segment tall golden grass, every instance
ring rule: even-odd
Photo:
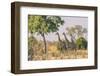
[[[39,50],[34,51],[37,52],[33,55],[35,56],[32,56],[32,60],[52,60],[65,59],[81,59],[88,58],[88,50],[81,50],[83,49],[79,50],[63,50],[63,52],[58,49],[56,45],[52,44],[51,44],[47,46],[47,53],[43,53],[43,49],[45,49],[43,47],[39,47],[39,46],[35,48]],[[41,49],[42,49],[42,50],[41,51]]]

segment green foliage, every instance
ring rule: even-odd
[[[61,18],[57,16],[48,16],[47,18],[47,22],[48,32],[55,32],[59,29],[57,28],[61,26],[59,25],[61,25],[65,22],[62,20],[61,19]]]
[[[29,32],[32,33],[36,33],[41,34],[45,33],[46,34],[51,32],[55,32],[59,29],[57,28],[65,22],[62,20],[61,19],[59,16],[39,16],[29,15],[28,18],[28,22]]]
[[[46,25],[45,21],[43,20],[42,16],[33,16],[29,15],[28,18],[28,25],[29,31],[30,33],[41,32],[41,31],[46,32],[46,27],[44,30],[44,28]]]
[[[41,16],[29,15],[28,18],[28,25],[29,33],[31,34],[35,33],[40,34],[43,38],[45,48],[44,52],[45,50],[45,54],[47,52],[47,48],[46,43],[45,34],[47,34],[51,32],[55,32],[59,29],[57,28],[61,26],[59,25],[61,25],[65,22],[58,16]]]
[[[80,49],[87,49],[87,40],[85,38],[81,37],[76,40],[76,44],[79,50]]]

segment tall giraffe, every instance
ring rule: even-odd
[[[66,45],[64,41],[62,41],[58,32],[55,34],[58,35],[59,45],[61,47],[59,47],[61,51],[65,49],[66,49]]]
[[[66,36],[67,35],[63,32],[64,37],[66,41],[67,47],[67,49],[75,49],[76,51],[76,45],[73,39],[71,37],[71,43]]]
[[[70,46],[70,42],[66,36],[67,35],[63,32],[63,33],[66,43],[68,49]]]
[[[73,48],[76,52],[76,47],[77,49],[76,44],[72,37],[71,38],[71,42],[72,50]]]

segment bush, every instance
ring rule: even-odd
[[[78,49],[87,49],[87,40],[85,38],[81,37],[76,40],[76,44]]]
[[[33,55],[35,50],[33,50],[33,48],[38,42],[35,37],[28,37],[28,60],[32,60]]]

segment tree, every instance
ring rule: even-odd
[[[87,40],[85,38],[81,37],[77,39],[76,42],[78,49],[87,49]]]
[[[83,27],[80,25],[76,25],[72,27],[67,27],[66,29],[67,33],[74,41],[78,38],[80,37],[84,37],[85,34],[87,34],[87,29]]]
[[[69,38],[70,37],[72,41],[75,41],[76,35],[75,29],[76,31],[75,27],[67,27],[66,30],[68,36],[69,34]]]
[[[76,41],[78,38],[83,37],[86,35],[87,35],[87,29],[83,27],[80,25],[74,25],[76,26],[68,27],[66,29],[67,35],[69,36],[72,44],[71,47],[72,45],[75,50],[77,48]],[[86,38],[85,37],[85,39],[86,39]]]
[[[47,34],[51,32],[55,32],[59,29],[57,28],[61,26],[59,25],[61,25],[65,22],[58,16],[39,16],[29,15],[28,18],[28,22],[29,34],[30,32],[32,36],[34,33],[40,34],[42,36],[44,43],[45,51],[44,49],[45,53],[47,52],[47,48],[46,43],[45,34]]]
[[[77,38],[82,37],[84,37],[84,35],[87,35],[87,29],[83,27],[80,25],[76,25],[75,27],[75,31],[77,35]]]

